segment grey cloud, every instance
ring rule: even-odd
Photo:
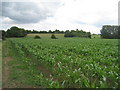
[[[93,25],[99,28],[100,28],[104,25],[111,25],[117,23],[116,20],[111,20],[109,19],[105,20],[107,19],[102,19],[97,22],[92,24],[90,24],[88,25]],[[74,23],[78,24],[82,24],[80,25],[84,24],[84,25],[89,23],[86,23],[79,20],[75,20]]]
[[[16,23],[21,23],[19,24],[23,23],[21,24],[30,23],[36,23],[47,18],[48,17],[52,15],[48,9],[44,7],[45,6],[41,4],[41,6],[39,6],[35,3],[31,2],[2,2],[2,15],[3,17],[7,17],[14,21]]]

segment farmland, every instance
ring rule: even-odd
[[[37,35],[45,38],[46,37],[51,37],[52,34],[49,34],[44,33],[40,34],[28,34],[27,37],[33,37]],[[55,34],[56,37],[63,38],[64,36],[64,34]]]
[[[118,88],[119,78],[119,74],[118,76],[119,71],[118,58],[118,40],[114,39],[97,39],[77,38],[67,38],[51,39],[49,38],[35,39],[32,37],[29,37],[25,38],[11,38],[6,41],[9,46],[10,51],[16,55],[13,56],[17,56],[16,60],[9,63],[11,68],[16,70],[11,71],[12,77],[11,75],[11,80],[15,80],[17,81],[21,80],[21,83],[25,85],[21,85],[21,87],[26,87],[27,85],[35,87],[39,87],[60,88],[76,88],[74,87],[81,88],[87,88],[85,87],[92,88]],[[20,72],[16,71],[17,69],[16,69],[17,67]],[[18,62],[19,66],[17,64]],[[14,67],[11,66],[13,65]],[[22,77],[23,79],[20,78]]]

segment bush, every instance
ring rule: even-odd
[[[52,39],[57,39],[55,35],[53,33],[51,36]]]
[[[36,39],[41,39],[41,37],[37,35],[33,38]]]

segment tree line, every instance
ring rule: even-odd
[[[59,34],[64,34],[64,37],[87,37],[91,38],[91,36],[90,32],[86,32],[82,30],[77,30],[79,29],[68,31],[70,30],[62,31],[56,29],[55,31],[48,30],[50,31],[44,31],[30,30],[26,30],[23,28],[19,28],[15,26],[14,26],[12,27],[6,31],[4,30],[2,30],[2,39],[5,39],[6,36],[7,38],[14,37],[24,37],[28,34],[32,34],[37,33],[35,34],[46,33]]]
[[[2,37],[3,41],[7,36],[7,38],[14,37],[25,37],[27,34],[26,30],[22,28],[19,28],[15,26],[12,27],[6,31],[4,30],[2,30]]]
[[[2,33],[2,36],[0,35],[1,36],[0,39],[1,37],[4,41],[5,37],[9,38],[10,37],[24,37],[28,34],[30,34],[34,33],[32,34],[36,33],[40,34],[41,33],[50,33],[55,34],[56,33],[60,34],[60,33],[64,34],[64,37],[78,37],[91,38],[91,33],[89,32],[84,32],[86,31],[75,29],[77,30],[69,30],[63,31],[57,30],[57,29],[53,31],[51,30],[47,31],[43,31],[31,30],[26,30],[23,28],[19,28],[15,26],[12,27],[6,31],[4,30],[0,30],[0,34]],[[100,31],[101,32],[100,36],[101,34],[101,38],[112,39],[120,39],[120,26],[105,25],[104,25]]]
[[[64,34],[66,32],[62,31],[61,31],[57,29],[53,31],[51,30],[47,31],[43,31],[33,30],[27,30],[25,31],[29,34],[34,33],[39,33],[37,34],[42,33],[63,33]]]

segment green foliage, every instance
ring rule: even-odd
[[[6,32],[4,30],[0,30],[0,39],[5,40],[6,36]]]
[[[26,30],[28,34],[33,33],[37,33],[35,34],[40,33],[54,33],[59,34],[57,33],[61,34],[59,33],[64,33],[64,31],[62,31],[55,29],[57,30],[51,31],[52,30],[46,31],[39,30],[41,31],[33,30]]]
[[[36,39],[41,39],[41,37],[37,35],[33,38]]]
[[[54,33],[60,33],[62,32],[56,29],[56,30],[52,32]]]
[[[75,36],[72,32],[69,32],[65,33],[64,37],[75,37]]]
[[[51,36],[52,39],[57,39],[55,35],[53,33]]]
[[[0,30],[0,39],[2,39],[2,30]]]
[[[76,31],[72,30],[71,31],[67,30],[65,33],[64,37],[82,37],[91,38],[91,33],[90,32],[86,32],[82,30],[79,31],[78,28]]]
[[[58,82],[56,81],[51,80],[46,78],[45,77],[40,71],[40,70],[37,69],[36,64],[35,65],[32,61],[32,59],[28,59],[30,58],[26,57],[26,53],[22,51],[22,47],[21,47],[8,39],[9,40],[5,40],[7,41],[3,43],[4,48],[8,48],[8,52],[9,50],[8,54],[9,54],[11,58],[12,55],[12,60],[10,60],[8,66],[9,64],[9,69],[10,73],[9,75],[9,79],[7,83],[4,83],[8,85],[8,82],[10,86],[8,87],[13,88],[13,87],[16,88],[21,88],[32,87],[47,88],[45,87],[52,88],[58,88],[60,87]],[[15,85],[11,83],[13,83],[19,83],[21,84],[17,84]]]
[[[104,25],[102,28],[101,32],[101,36],[102,38],[111,39],[118,39],[119,38],[120,40],[120,32],[119,34],[120,29],[119,31],[120,26],[116,26]]]
[[[49,33],[53,33],[50,29],[48,32]]]
[[[6,35],[8,37],[24,37],[28,34],[27,33],[24,29],[16,27],[17,26],[15,26],[11,27],[11,28],[7,30]]]
[[[20,51],[24,52],[28,54],[32,57],[36,58],[37,62],[34,64],[38,64],[40,63],[48,68],[52,73],[51,77],[52,79],[53,80],[59,81],[59,84],[57,83],[56,84],[53,82],[50,84],[48,85],[51,87],[55,85],[55,87],[59,87],[59,85],[63,87],[71,87],[71,88],[75,87],[82,88],[86,87],[90,88],[90,87],[94,88],[98,87],[98,88],[102,87],[107,88],[118,88],[119,80],[119,75],[118,52],[118,44],[118,40],[112,39],[95,39],[91,40],[91,39],[72,38],[54,40],[48,39],[41,39],[38,43],[38,41],[31,38],[26,38],[24,39],[11,39],[12,46],[13,46],[17,47],[15,49],[20,52]],[[27,63],[28,63],[32,68],[33,64],[29,64],[32,62],[30,60],[22,59],[20,59]],[[36,79],[35,79],[38,86],[40,82]],[[45,82],[42,79],[43,83]],[[42,78],[44,77],[39,76]]]

